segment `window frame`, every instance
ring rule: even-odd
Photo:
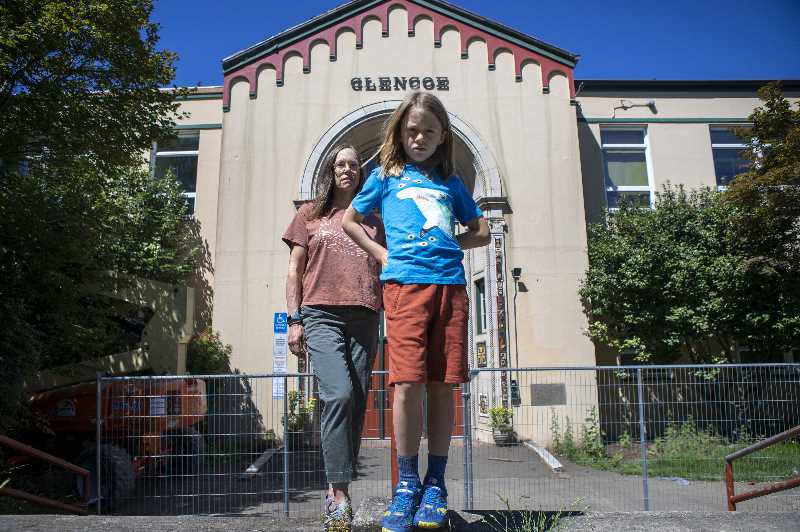
[[[195,192],[182,192],[182,196],[187,199],[191,199],[192,211],[187,216],[194,216],[196,212],[197,203],[196,199],[197,195],[197,184],[199,172],[199,151],[201,131],[198,129],[184,129],[175,131],[176,136],[185,135],[196,135],[198,146],[196,150],[169,150],[159,151],[157,142],[153,140],[152,144],[150,160],[150,172],[152,177],[155,178],[156,163],[159,157],[166,158],[188,156],[193,156],[197,158],[198,162],[195,177]]]
[[[475,336],[482,336],[488,334],[487,304],[486,295],[486,279],[484,275],[473,279],[474,307]],[[479,283],[482,289],[479,292]]]
[[[712,165],[714,168],[714,179],[717,191],[725,191],[729,185],[720,185],[714,156],[714,149],[727,150],[736,149],[740,151],[744,150],[749,146],[743,142],[738,144],[724,143],[714,143],[712,132],[716,130],[721,130],[730,131],[735,128],[752,126],[752,124],[746,123],[739,124],[709,124],[709,140],[711,148],[712,160]]]
[[[647,192],[649,196],[648,208],[653,208],[655,196],[653,184],[654,182],[648,125],[642,124],[626,125],[622,126],[613,124],[600,124],[599,133],[600,146],[606,206],[611,213],[617,211],[620,207],[609,207],[609,192]],[[645,163],[647,175],[647,185],[632,186],[628,185],[614,187],[609,185],[610,181],[607,170],[606,149],[613,150],[643,151],[645,156]],[[642,132],[643,136],[642,144],[617,144],[611,143],[607,144],[603,142],[603,131],[611,131],[637,131]]]

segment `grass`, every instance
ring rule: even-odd
[[[647,444],[648,462],[648,475],[652,477],[678,477],[689,480],[705,480],[718,481],[724,479],[725,456],[757,441],[747,438],[734,443],[711,431],[698,429],[690,419],[680,424],[670,425],[662,436]],[[583,426],[581,438],[577,439],[572,432],[568,419],[563,431],[555,418],[551,426],[554,442],[552,450],[557,454],[577,464],[628,475],[642,475],[642,467],[639,444],[624,434],[616,444],[604,445],[595,414],[591,413]],[[761,450],[734,462],[734,480],[742,482],[774,482],[786,479],[800,474],[800,441],[788,441]]]
[[[484,522],[496,532],[553,532],[561,529],[563,524],[562,517],[579,514],[583,512],[563,508],[555,512],[543,512],[524,509],[518,510],[513,509],[509,499],[497,495],[507,510],[488,512],[484,517]],[[580,501],[575,501],[570,507],[576,507]]]

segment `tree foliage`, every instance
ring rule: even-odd
[[[0,3],[0,260],[0,331],[0,364],[9,374],[0,381],[0,429],[12,425],[20,402],[22,381],[35,371],[114,352],[121,343],[119,319],[126,311],[122,302],[103,296],[111,282],[113,272],[174,283],[186,281],[195,271],[199,252],[197,223],[186,217],[186,205],[175,179],[154,180],[147,169],[144,154],[154,140],[171,135],[176,115],[175,94],[158,88],[172,81],[174,54],[157,49],[157,26],[148,20],[153,6],[149,0],[23,0]]]
[[[740,175],[734,180],[724,196],[725,201],[738,207],[734,221],[742,247],[746,249],[750,259],[749,268],[760,271],[766,276],[786,281],[779,289],[794,301],[798,301],[800,286],[796,281],[800,268],[800,102],[793,106],[783,96],[778,83],[772,83],[759,90],[763,105],[755,110],[750,117],[752,128],[739,132],[748,145],[746,154],[753,163],[749,171]]]
[[[153,7],[151,0],[16,0],[0,3],[0,159],[9,165],[18,161],[60,163],[71,162],[77,154],[102,167],[140,163],[140,153],[172,127],[176,106],[172,94],[159,88],[169,84],[174,76],[174,53],[157,50],[158,26],[148,20]]]
[[[783,352],[800,347],[800,197],[798,190],[800,170],[800,110],[794,112],[776,85],[770,85],[758,92],[764,103],[750,116],[754,128],[740,131],[750,145],[747,152],[753,163],[750,171],[736,178],[729,190],[721,193],[707,189],[691,191],[669,185],[657,195],[654,209],[642,209],[627,205],[608,215],[606,223],[588,227],[589,267],[580,289],[589,319],[588,334],[593,340],[618,352],[632,352],[638,362],[672,362],[687,354],[691,361],[716,363],[736,360],[736,348],[748,347],[751,360],[780,360]]]

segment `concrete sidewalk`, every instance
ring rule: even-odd
[[[178,532],[197,531],[244,532],[317,532],[322,530],[319,519],[303,518],[282,519],[262,517],[198,517],[194,516],[156,517],[87,517],[52,515],[26,515],[22,516],[0,516],[0,530],[40,532],[65,531],[98,532],[173,531]],[[800,519],[800,512],[753,513],[632,512],[628,513],[594,513],[562,518],[556,530],[582,532],[633,532],[663,530],[679,532],[773,532],[797,532]],[[497,532],[497,524],[491,526],[474,514],[459,513],[453,517],[451,530],[469,532]],[[380,530],[376,525],[363,523],[353,532]]]
[[[494,510],[505,508],[540,511],[573,510],[595,513],[653,511],[726,512],[725,482],[649,477],[647,485],[649,497],[645,506],[642,477],[598,470],[563,461],[563,470],[551,471],[533,450],[523,445],[504,447],[478,442],[473,442],[471,459],[473,480],[471,505],[466,499],[465,464],[468,460],[463,441],[453,440],[445,481],[449,489],[449,507],[457,509]],[[158,473],[138,480],[132,497],[117,501],[116,516],[224,515],[250,517],[283,515],[286,509],[284,491],[288,487],[288,509],[291,515],[315,518],[323,512],[325,487],[321,453],[317,449],[291,456],[288,486],[284,483],[283,456],[269,462],[258,474],[242,475],[252,460],[237,462],[217,462],[210,458],[199,475],[170,477]],[[389,441],[364,440],[360,454],[358,478],[349,487],[356,506],[369,497],[391,495]],[[800,510],[800,490],[796,489],[745,502],[737,507],[742,512],[792,512]],[[427,441],[423,438],[420,449],[420,471],[426,470]],[[760,484],[736,483],[736,493],[758,489]]]

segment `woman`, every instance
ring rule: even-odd
[[[329,489],[327,494],[325,523],[327,529],[348,528],[352,518],[352,507],[348,491],[359,449],[371,371],[377,347],[378,315],[381,303],[380,264],[357,246],[342,230],[341,222],[344,212],[363,183],[361,162],[353,146],[337,146],[326,159],[317,178],[317,195],[314,201],[300,208],[282,238],[290,248],[289,264],[286,287],[286,302],[289,315],[288,346],[294,354],[300,356],[305,348],[310,355],[313,371],[319,382],[319,394],[323,404],[321,420],[322,446]],[[385,240],[382,223],[372,214],[361,223],[369,237],[382,244]]]

